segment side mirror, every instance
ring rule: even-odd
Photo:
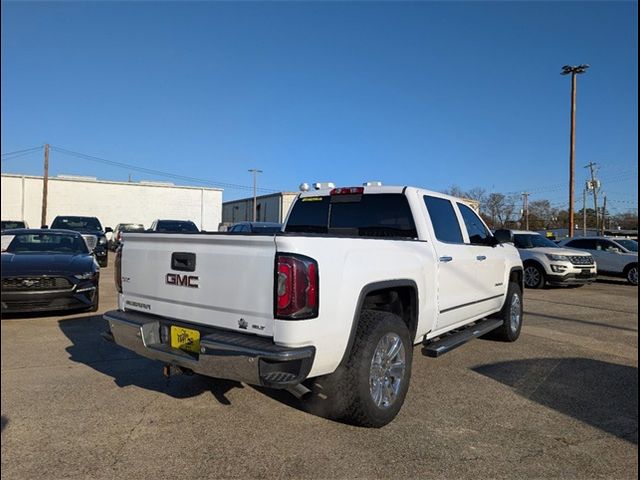
[[[499,229],[494,232],[494,236],[499,243],[514,243],[514,237],[511,230],[505,229]]]
[[[105,233],[112,233],[113,231],[114,230],[110,227],[106,227],[105,229]]]

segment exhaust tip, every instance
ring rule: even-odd
[[[286,390],[296,397],[299,400],[303,400],[307,397],[312,393],[310,389],[301,384],[298,384],[294,386],[287,387]]]

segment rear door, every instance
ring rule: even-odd
[[[273,332],[273,297],[275,250],[274,237],[258,236],[141,233],[128,235],[123,245],[122,268],[123,291],[121,307],[127,309],[210,326],[271,336]]]
[[[478,261],[472,248],[464,243],[463,230],[453,204],[449,199],[425,194],[424,200],[431,223],[433,243],[438,259],[438,317],[436,331],[461,323],[482,313],[483,306],[479,303],[483,297],[485,288],[482,277],[478,272]]]

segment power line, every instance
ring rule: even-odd
[[[31,155],[38,152],[39,149],[34,151],[29,151],[14,155],[10,157],[1,159],[3,163],[4,162],[11,161],[16,159]]]
[[[106,159],[70,150],[52,145],[51,149],[57,152],[72,156],[86,160],[118,167],[158,176],[210,185],[223,188],[250,191],[254,190],[251,186],[227,183],[194,177],[186,176],[164,171],[152,169]],[[281,191],[268,188],[260,188],[257,190],[270,193]]]
[[[25,154],[30,153],[43,148],[42,144],[41,146],[34,147],[27,149],[19,150],[10,152],[6,152],[1,154],[2,157],[12,157],[4,159],[5,160],[9,160],[13,158],[18,158],[18,156],[22,156],[22,154]],[[16,155],[15,157],[13,156]]]

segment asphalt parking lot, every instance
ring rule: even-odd
[[[404,407],[394,422],[379,430],[347,426],[304,412],[291,394],[264,390],[233,382],[185,376],[163,378],[160,365],[101,340],[103,322],[99,314],[3,318],[1,323],[2,479],[110,478],[457,478],[638,478],[638,290],[620,280],[606,279],[582,288],[558,288],[525,292],[525,326],[520,340],[512,345],[478,339],[435,360],[422,355],[416,346],[411,387]],[[116,307],[112,267],[102,270],[100,313]]]

